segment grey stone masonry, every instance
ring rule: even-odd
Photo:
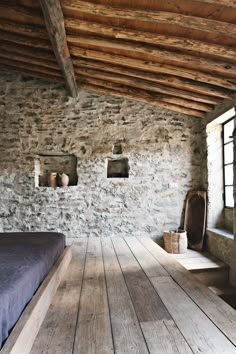
[[[204,126],[201,119],[186,116],[156,107],[124,99],[101,95],[82,90],[76,99],[68,98],[65,91],[60,85],[10,74],[1,74],[0,79],[0,231],[57,231],[64,232],[68,238],[94,236],[147,236],[157,239],[161,237],[164,230],[179,227],[182,219],[185,198],[188,191],[200,189],[205,185],[203,167],[206,156],[202,153],[204,142]],[[63,188],[35,187],[35,159],[40,155],[64,155],[75,155],[77,162],[77,185]],[[129,178],[107,178],[106,164],[108,158],[113,158],[112,149],[114,144],[122,144],[122,157],[128,158],[129,168]],[[41,167],[37,164],[37,173]]]

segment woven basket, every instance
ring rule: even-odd
[[[182,230],[177,230],[175,231],[166,231],[163,233],[164,241],[164,247],[166,251],[166,252],[171,253],[177,254],[181,253],[185,253],[187,250],[188,243],[187,240],[187,236],[186,231]]]

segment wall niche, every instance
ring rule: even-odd
[[[77,160],[76,156],[69,154],[63,155],[57,154],[59,155],[52,155],[40,154],[35,157],[35,187],[48,187],[48,177],[50,173],[57,173],[58,176],[64,173],[69,176],[69,186],[77,185],[78,180],[77,173]],[[57,186],[60,187],[60,182],[58,177],[57,180]]]
[[[107,178],[129,178],[129,167],[128,158],[118,158],[116,159],[108,159],[107,162]]]

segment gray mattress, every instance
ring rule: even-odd
[[[0,233],[0,348],[8,336],[10,331],[20,316],[23,310],[53,265],[64,250],[65,244],[65,239],[63,234],[48,232],[38,232],[30,233]]]

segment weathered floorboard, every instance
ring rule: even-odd
[[[82,239],[73,244],[72,251],[72,259],[64,278],[55,296],[32,348],[31,354],[71,354],[73,350],[75,331],[77,320],[80,295],[83,277],[84,268],[87,246],[87,239]]]
[[[113,353],[113,345],[108,303],[103,261],[102,254],[101,243],[100,238],[96,238],[90,237],[88,243],[87,256],[85,265],[84,276],[80,300],[78,315],[78,325],[76,331],[74,350],[73,354],[92,354],[99,353],[108,354]]]
[[[114,238],[112,241],[114,245],[120,265],[124,275],[128,289],[144,334],[150,353],[159,353],[163,354],[168,353],[179,353],[178,349],[173,336],[168,330],[164,322],[173,322],[170,315],[157,294],[138,263],[137,262],[129,248],[123,239]],[[187,353],[191,353],[190,349]]]
[[[232,340],[236,330],[236,323],[232,320],[236,312],[215,295],[195,278],[162,249],[150,239],[129,237],[121,238],[104,238],[92,237],[74,242],[72,246],[73,258],[65,276],[55,296],[30,353],[35,354],[129,354],[133,353],[140,354],[231,354],[236,353],[236,346]],[[28,352],[23,350],[19,353]]]
[[[117,354],[127,354],[138,353],[143,354],[148,353],[146,345],[134,308],[119,265],[111,240],[106,238],[102,240],[102,245],[105,269],[109,303],[112,328],[114,343],[114,349]]]
[[[192,274],[181,265],[174,259],[168,256],[168,254],[150,239],[146,238],[138,238],[146,248],[158,261],[187,294],[201,309],[222,332],[236,345],[236,311],[225,302],[206,287],[205,285],[193,278]]]

